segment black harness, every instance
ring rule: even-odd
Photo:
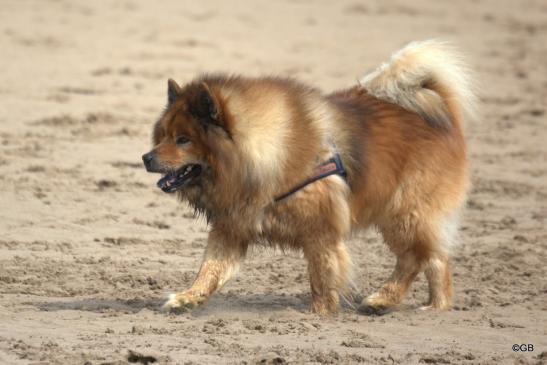
[[[315,169],[315,174],[311,177],[300,184],[296,186],[287,192],[275,198],[273,202],[278,202],[288,197],[293,194],[299,190],[316,181],[322,179],[331,175],[340,175],[345,179],[347,175],[346,170],[345,170],[340,156],[337,151],[332,158],[325,162],[319,165]]]

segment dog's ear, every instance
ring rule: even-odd
[[[224,119],[221,103],[220,103],[219,99],[206,83],[202,82],[197,88],[194,99],[190,105],[189,111],[202,125],[206,130],[209,125],[213,125],[224,129],[229,136],[230,133]]]
[[[168,104],[170,105],[178,99],[182,92],[182,90],[178,84],[172,79],[170,78],[168,81]]]

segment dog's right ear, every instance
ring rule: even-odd
[[[172,79],[170,78],[168,81],[168,105],[170,105],[177,100],[180,95],[181,95],[182,91],[181,87]]]

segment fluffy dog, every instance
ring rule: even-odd
[[[429,286],[429,308],[449,309],[452,301],[452,283],[449,256],[457,228],[459,211],[465,201],[469,184],[463,130],[464,119],[472,117],[474,99],[468,79],[468,72],[457,53],[447,44],[437,41],[413,42],[393,55],[390,61],[364,77],[356,86],[328,94],[291,79],[270,77],[256,78],[221,75],[203,75],[183,87],[169,79],[167,107],[153,128],[153,150],[143,156],[147,171],[165,174],[157,183],[163,191],[173,192],[207,217],[210,227],[207,248],[197,278],[189,289],[171,296],[164,307],[174,310],[197,305],[203,302],[236,272],[250,244],[264,244],[302,250],[307,261],[312,295],[311,311],[323,314],[337,312],[340,296],[348,291],[349,256],[343,241],[353,230],[375,226],[397,259],[393,274],[378,291],[364,299],[363,306],[376,310],[388,308],[400,303],[414,278],[424,270]]]

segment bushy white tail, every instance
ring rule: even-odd
[[[383,64],[377,69],[364,77],[360,83],[371,94],[381,99],[397,104],[406,109],[417,113],[430,123],[437,126],[449,126],[455,121],[464,118],[474,118],[475,110],[475,97],[470,79],[470,72],[463,61],[461,55],[448,43],[435,40],[429,40],[421,42],[412,42],[404,48],[393,54],[389,62]]]

